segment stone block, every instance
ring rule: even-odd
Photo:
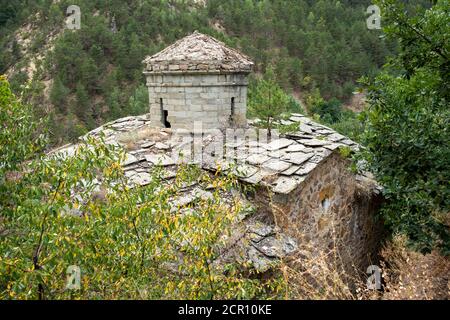
[[[217,84],[218,82],[218,76],[216,75],[201,75],[201,82],[205,84]]]
[[[219,75],[218,78],[218,82],[221,83],[225,83],[229,80],[227,80],[228,75],[224,74],[226,75]]]
[[[199,93],[204,92],[202,91],[206,88],[199,86],[195,86],[191,87],[187,87],[185,88],[185,92],[192,93]]]
[[[180,106],[184,106],[185,104],[185,100],[183,99],[172,99],[168,98],[166,104],[169,105]]]
[[[185,91],[186,90],[182,87],[172,87],[168,86],[167,89],[167,93],[184,93]]]
[[[193,111],[185,105],[184,104],[182,105],[174,105],[173,109],[175,112],[186,111]]]
[[[180,70],[180,66],[177,64],[172,64],[174,65],[169,65],[169,70],[172,71]]]
[[[219,97],[218,93],[211,91],[207,91],[209,92],[204,92],[200,93],[200,97],[203,99],[210,99],[217,98]]]
[[[191,112],[199,112],[203,111],[203,107],[202,105],[194,104],[187,104],[185,108],[185,110],[187,110]]]
[[[185,98],[188,99],[199,99],[201,98],[201,94],[198,92],[191,92],[190,90],[186,90],[185,93]]]
[[[167,92],[167,88],[163,87],[153,87],[153,92],[157,93],[166,92]]]
[[[202,114],[203,117],[206,117],[207,120],[210,121],[210,119],[214,119],[218,117],[218,115],[217,111],[204,111]]]
[[[213,99],[204,99],[204,103],[208,105],[212,105],[217,107],[218,106],[222,104],[222,101],[220,99],[216,98],[211,98]]]
[[[205,104],[207,105],[202,105],[202,111],[208,112],[209,111],[217,111],[218,107],[217,109],[217,106],[213,105]]]
[[[197,75],[185,75],[183,78],[183,82],[186,84],[199,85],[201,84],[201,76]]]

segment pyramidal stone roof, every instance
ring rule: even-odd
[[[148,57],[142,62],[146,64],[145,72],[157,73],[202,72],[251,72],[253,64],[250,58],[236,50],[227,46],[223,43],[212,37],[195,31],[195,32],[177,41],[173,44],[158,53]]]

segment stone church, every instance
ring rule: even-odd
[[[351,268],[364,272],[374,259],[378,249],[381,229],[380,224],[375,217],[381,200],[380,189],[369,173],[355,173],[350,170],[351,162],[347,155],[361,146],[341,134],[300,114],[292,114],[283,124],[294,125],[297,129],[266,141],[247,133],[253,131],[255,120],[246,120],[247,79],[253,64],[249,58],[212,37],[195,32],[158,53],[148,57],[144,61],[150,101],[149,114],[118,119],[90,132],[89,136],[105,135],[107,142],[124,146],[127,152],[127,159],[122,165],[131,187],[142,187],[150,182],[153,168],[162,166],[167,171],[166,180],[169,185],[179,163],[196,163],[205,171],[214,173],[219,169],[226,172],[232,172],[242,184],[252,186],[254,192],[242,196],[254,209],[250,215],[242,218],[241,225],[236,227],[236,243],[232,246],[242,248],[232,257],[250,261],[259,271],[267,271],[277,260],[293,255],[303,242],[321,250],[336,248],[344,267]],[[201,158],[179,158],[180,150],[190,152],[194,138],[189,135],[177,135],[177,129],[191,131],[195,121],[201,121],[204,129],[221,129],[212,134],[207,132],[200,136]],[[174,211],[180,211],[184,206],[195,205],[195,200],[208,193],[198,185],[188,187],[178,200],[173,203]],[[70,154],[76,146],[70,145],[58,151]],[[223,131],[232,131],[232,139],[222,137]]]

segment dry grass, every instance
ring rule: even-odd
[[[331,299],[348,300],[358,299],[356,288],[362,287],[363,283],[361,279],[350,276],[348,272],[343,267],[336,249],[325,252],[319,251],[311,245],[303,245],[296,255],[284,264],[281,268],[286,284],[286,299],[315,300],[327,300]]]
[[[381,255],[384,260],[381,264],[383,271],[383,278],[385,282],[385,292],[382,298],[387,300],[410,299],[418,299],[422,300],[437,299],[450,299],[450,258],[441,256],[438,252],[433,252],[425,255],[409,250],[406,245],[406,238],[398,236],[383,248]]]
[[[416,299],[425,300],[450,299],[450,259],[435,252],[425,255],[407,249],[405,237],[396,237],[385,245],[381,252],[381,261],[377,263],[382,268],[383,287],[381,291],[367,290],[365,270],[349,270],[349,267],[343,264],[336,247],[326,252],[320,251],[312,245],[302,244],[297,253],[288,260],[284,261],[280,269],[285,279],[285,299],[334,300],[372,300],[376,299],[387,300],[409,300]]]

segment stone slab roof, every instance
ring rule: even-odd
[[[124,146],[128,144],[121,141],[125,135],[132,135],[132,150],[127,151],[127,160],[123,164],[126,174],[141,184],[146,184],[143,172],[135,169],[141,167],[148,168],[153,166],[160,165],[175,172],[177,164],[184,163],[200,163],[203,169],[211,171],[221,170],[226,171],[231,170],[241,181],[252,184],[258,184],[270,187],[273,192],[281,194],[288,194],[302,184],[308,176],[322,161],[343,146],[355,150],[359,148],[358,144],[330,128],[315,122],[303,115],[294,113],[288,120],[282,120],[286,125],[297,123],[298,130],[282,135],[278,138],[266,143],[248,138],[230,143],[226,143],[214,134],[204,134],[201,140],[203,151],[200,158],[190,158],[182,155],[188,155],[192,149],[193,137],[180,136],[172,133],[171,129],[148,129],[150,122],[148,115],[122,118],[106,124],[90,132],[83,137],[104,135],[105,142]],[[223,148],[223,158],[214,157],[211,152],[217,144],[221,144]],[[60,152],[73,153],[74,145],[69,145],[55,151]],[[250,126],[258,121],[249,121]]]
[[[219,169],[225,172],[231,171],[243,182],[268,186],[274,193],[287,194],[300,186],[317,166],[340,147],[359,148],[357,144],[343,135],[300,114],[292,114],[289,120],[284,120],[285,125],[298,124],[298,129],[266,143],[248,139],[225,144],[226,160],[215,160],[209,153],[207,148],[216,142],[217,135],[205,134],[201,140],[202,146],[205,150],[202,155],[201,167],[212,176]],[[170,184],[176,176],[177,166],[181,163],[195,163],[197,160],[183,158],[178,151],[183,150],[183,146],[190,145],[190,141],[183,137],[183,142],[169,129],[151,129],[148,115],[125,117],[108,123],[79,138],[83,140],[88,136],[102,136],[107,143],[124,146],[127,151],[125,160],[122,164],[130,188],[148,185],[151,180],[151,171],[162,166],[165,183]],[[297,243],[274,226],[263,222],[253,215],[242,216],[236,228],[228,248],[223,248],[224,254],[220,256],[223,261],[231,259],[251,262],[254,268],[260,271],[266,271],[280,259],[293,253],[297,248]],[[174,212],[195,208],[191,206],[199,198],[208,197],[209,187],[195,182],[183,189],[183,193],[171,202]],[[64,154],[72,156],[78,144],[64,146],[51,152]],[[232,194],[223,194],[224,202],[231,198]],[[242,194],[242,201],[248,201]],[[255,212],[253,209],[245,212]]]
[[[159,73],[182,72],[250,72],[254,63],[250,59],[250,58],[236,50],[227,46],[223,43],[212,37],[195,31],[195,32],[177,41],[173,44],[158,53],[148,57],[142,62],[146,64],[145,72]]]

